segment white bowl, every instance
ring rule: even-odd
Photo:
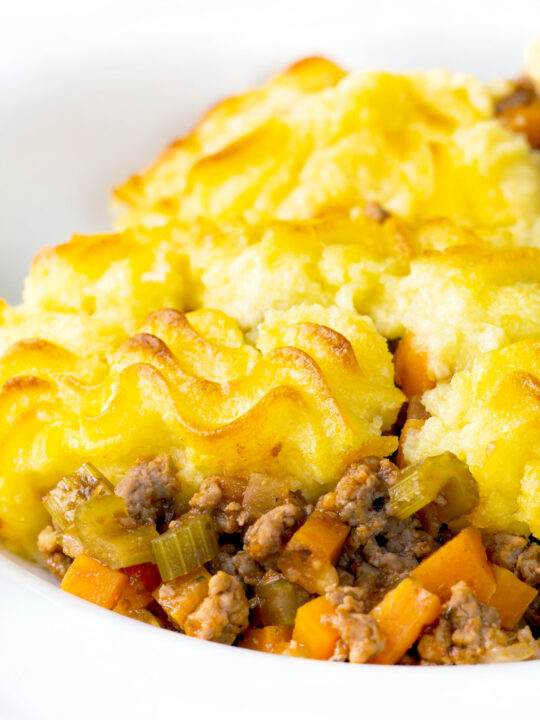
[[[15,33],[0,52],[0,60],[12,59],[14,71],[0,74],[0,188],[0,275],[3,296],[16,301],[32,254],[42,245],[63,242],[73,230],[91,232],[108,229],[107,202],[109,188],[152,159],[164,144],[183,131],[214,101],[262,80],[304,54],[324,53],[351,67],[384,67],[392,69],[438,66],[475,72],[484,78],[518,74],[524,42],[540,30],[539,9],[532,3],[514,3],[512,13],[504,16],[495,2],[487,13],[465,3],[452,3],[438,20],[427,2],[412,2],[381,3],[366,14],[366,7],[337,2],[327,17],[313,4],[279,2],[265,7],[234,3],[228,15],[215,1],[198,12],[184,4],[157,24],[155,13],[133,19],[131,3],[115,3],[113,17],[120,21],[119,7],[126,13],[120,30],[94,20],[76,31],[85,41],[76,43],[65,25],[65,37],[59,29],[67,4],[55,2],[51,14],[38,16],[41,25],[24,54]],[[137,623],[60,592],[49,575],[3,551],[0,555],[0,718],[146,718],[169,716],[187,718],[309,718],[350,717],[405,718],[507,717],[510,707],[513,714],[536,717],[540,664],[442,668],[375,667],[335,664],[283,658],[202,642]],[[51,47],[38,39],[53,37]]]

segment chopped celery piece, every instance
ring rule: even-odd
[[[424,461],[401,470],[398,476],[398,481],[389,489],[391,502],[390,509],[391,514],[403,520],[438,499],[434,506],[441,522],[448,522],[473,509],[478,502],[478,491],[476,482],[467,465],[450,452],[445,452],[440,455],[426,458]]]
[[[209,514],[191,514],[187,513],[181,520],[179,524],[165,532],[153,541],[152,545],[156,562],[163,580],[168,581],[180,576],[184,575],[214,558],[218,552],[218,539],[211,518]]]
[[[295,622],[296,615],[298,608],[310,599],[309,593],[298,585],[278,576],[276,579],[259,583],[256,589],[256,593],[259,603],[261,619],[264,625],[275,625],[293,627]]]
[[[96,559],[114,569],[132,566],[147,562],[153,562],[152,541],[160,536],[154,526],[140,526],[128,514],[125,500],[115,495],[102,495],[79,504],[75,512],[75,528],[85,551]]]
[[[73,474],[63,477],[54,488],[43,498],[43,504],[62,531],[73,524],[75,512],[78,505],[96,495],[114,494],[114,488],[104,475],[91,464],[87,462]]]

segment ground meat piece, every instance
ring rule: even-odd
[[[220,547],[218,554],[214,557],[210,563],[210,568],[213,574],[214,574],[221,570],[230,575],[236,575],[236,569],[233,561],[234,555],[238,552],[238,548],[232,544],[225,544]]]
[[[366,610],[369,611],[380,601],[390,587],[387,577],[382,572],[366,562],[362,562],[354,566],[355,574],[355,586],[362,589],[365,599]]]
[[[330,660],[335,661],[349,661],[355,663],[363,663],[384,649],[385,639],[381,632],[375,619],[364,612],[365,607],[362,595],[358,588],[350,588],[341,588],[328,594],[328,598],[336,607],[335,612],[324,619],[326,623],[331,625],[341,634],[334,653]]]
[[[241,532],[252,519],[249,513],[238,500],[232,499],[228,496],[224,479],[214,477],[205,479],[202,483],[198,492],[190,500],[190,507],[199,511],[210,512],[213,516],[216,531],[221,534],[232,534]]]
[[[419,561],[438,548],[438,544],[422,527],[417,517],[404,520],[389,516],[388,489],[396,481],[398,470],[390,461],[369,458],[364,462],[351,465],[336,487],[335,491],[323,496],[318,503],[319,508],[336,512],[341,520],[350,525],[352,529],[338,562],[338,569],[355,575],[355,584],[364,589],[371,608],[375,605],[387,591],[394,586],[418,565]]]
[[[534,586],[538,585],[540,582],[540,547],[536,542],[531,542],[521,553],[518,558],[516,564],[517,574],[528,584]]]
[[[339,580],[339,586],[343,587],[344,586],[352,586],[355,580],[355,576],[347,570],[337,567],[338,576]]]
[[[535,542],[529,542],[521,536],[507,533],[492,533],[484,532],[483,538],[487,553],[491,562],[511,570],[529,585],[534,586],[540,584],[540,546]]]
[[[351,526],[353,530],[349,537],[348,545],[355,549],[365,544],[369,538],[378,533],[384,527],[388,515],[387,511],[388,491],[384,475],[389,472],[385,464],[383,476],[378,472],[381,464],[371,461],[352,464],[338,483],[334,491],[319,498],[318,507],[324,510],[330,510],[335,512],[341,520]]]
[[[366,607],[365,594],[363,588],[352,586],[341,586],[326,593],[326,598],[336,607],[346,604],[348,604],[349,609],[355,612],[363,613],[367,611]]]
[[[62,581],[72,562],[71,558],[64,554],[61,547],[58,542],[58,536],[56,531],[49,525],[38,535],[38,549],[42,552],[44,560],[49,570],[58,580]]]
[[[258,563],[245,551],[242,550],[237,552],[232,559],[233,565],[237,573],[246,585],[255,586],[261,581],[264,575],[264,571]]]
[[[259,518],[246,532],[244,546],[245,550],[256,560],[270,566],[294,532],[296,528],[305,518],[304,509],[293,503],[286,503],[269,511]]]
[[[538,638],[540,635],[540,595],[537,595],[527,609],[524,615],[524,620],[531,629],[534,637]]]
[[[484,532],[483,539],[487,554],[490,562],[494,563],[514,572],[516,568],[518,558],[527,545],[527,541],[523,537],[516,535],[502,532],[496,533],[490,533]]]
[[[434,539],[424,531],[416,518],[410,518],[404,521],[393,517],[388,519],[383,529],[378,535],[370,538],[362,549],[362,553],[368,563],[382,572],[382,578],[379,578],[379,586],[389,589],[398,583],[412,570],[418,565],[420,560],[426,557],[436,550],[438,546]]]
[[[232,644],[238,635],[249,626],[249,606],[242,583],[236,578],[220,570],[216,575],[212,576],[209,582],[209,590],[208,594],[191,614],[186,618],[185,625],[186,633],[193,636],[226,644]]]
[[[141,458],[132,466],[117,486],[115,490],[116,494],[126,500],[128,511],[131,517],[138,522],[145,525],[155,524],[159,527],[166,526],[175,514],[175,499],[179,491],[179,484],[169,456],[163,454],[152,460]]]
[[[528,659],[536,653],[536,645],[527,627],[525,633],[519,630],[517,634],[503,632],[500,627],[500,620],[496,610],[478,601],[473,592],[465,583],[461,582],[453,587],[450,601],[443,607],[443,614],[438,625],[423,635],[418,644],[418,652],[423,664],[449,665],[494,662],[516,659]]]

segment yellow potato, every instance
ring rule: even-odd
[[[334,483],[349,463],[369,455],[390,455],[396,448],[398,439],[380,434],[394,422],[404,397],[393,385],[391,355],[369,319],[334,311],[311,308],[280,318],[280,332],[262,353],[246,343],[235,322],[217,311],[202,310],[186,315],[173,310],[156,311],[110,358],[110,369],[98,383],[90,384],[74,377],[80,359],[48,342],[32,348],[21,342],[0,361],[0,376],[4,378],[12,371],[30,367],[33,374],[11,377],[0,390],[0,435],[2,446],[0,457],[0,536],[11,548],[30,554],[46,517],[39,498],[64,475],[89,460],[116,482],[137,457],[167,452],[176,460],[185,496],[189,497],[204,477],[218,473],[241,475],[258,472],[288,477],[292,487],[312,499]]]
[[[380,330],[389,337],[401,337],[407,331],[414,335],[416,344],[427,353],[430,369],[438,380],[448,379],[454,372],[464,369],[475,358],[485,352],[502,347],[523,338],[540,338],[540,250],[535,248],[496,249],[478,241],[474,244],[453,247],[440,251],[426,252],[411,260],[409,273],[387,285],[384,299],[380,298],[372,313]]]
[[[505,348],[487,353],[476,359],[467,370],[457,373],[449,384],[442,384],[424,395],[423,400],[431,416],[421,428],[408,433],[404,448],[405,457],[410,463],[449,450],[468,463],[479,485],[481,500],[478,508],[473,515],[474,522],[480,526],[540,535],[540,340],[523,340]]]
[[[540,158],[531,153],[524,139],[494,120],[492,91],[470,77],[435,71],[396,75],[380,72],[341,74],[335,69],[325,74],[328,82],[311,84],[307,93],[304,85],[309,74],[319,78],[321,61],[305,61],[302,80],[290,71],[263,88],[222,104],[208,114],[191,134],[174,144],[149,170],[131,179],[115,193],[124,206],[119,227],[162,224],[172,216],[191,222],[200,216],[217,220],[245,217],[251,224],[272,219],[303,219],[376,201],[403,219],[414,221],[443,217],[472,228],[492,230],[510,228],[519,244],[540,245]],[[284,77],[287,81],[287,94],[282,93]]]

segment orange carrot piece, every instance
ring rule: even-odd
[[[471,526],[464,529],[455,537],[426,559],[415,569],[410,573],[410,577],[431,592],[436,594],[444,603],[450,598],[452,586],[463,580],[475,592],[477,599],[487,604],[495,592],[496,586],[495,577],[488,561],[479,530]]]
[[[334,652],[340,633],[330,625],[323,624],[323,618],[333,613],[335,609],[331,602],[325,597],[318,597],[301,606],[298,610],[292,636],[292,640],[300,646],[302,655],[313,659],[328,660]]]
[[[148,607],[153,603],[154,599],[152,593],[148,592],[137,580],[128,577],[128,583],[123,591],[121,601],[129,605],[133,609],[143,609]]]
[[[185,575],[163,583],[154,591],[153,596],[158,603],[165,611],[170,619],[183,630],[186,617],[191,614],[208,593],[210,575],[205,568],[200,567]]]
[[[320,510],[315,510],[291,538],[284,549],[278,561],[278,567],[289,581],[297,583],[311,593],[322,594],[337,584],[338,578],[334,564],[338,558],[349,532],[349,526],[339,520],[331,513]]]
[[[239,644],[240,647],[275,654],[283,654],[289,647],[289,643],[292,636],[292,628],[283,626],[267,626],[262,628],[250,628],[245,632],[242,640]]]
[[[441,612],[441,602],[437,596],[413,582],[410,578],[406,578],[395,588],[387,593],[383,599],[371,612],[386,640],[385,648],[377,655],[370,660],[372,664],[394,664],[402,657],[418,638],[424,628],[436,622]]]
[[[436,378],[429,366],[429,361],[427,353],[419,347],[413,334],[408,331],[400,341],[394,355],[394,360],[395,380],[397,385],[401,387],[404,393],[409,397],[416,395],[422,395],[426,390],[434,388],[436,384]]]
[[[61,584],[63,590],[107,609],[113,609],[118,603],[128,583],[128,578],[122,573],[107,567],[88,555],[80,553],[75,559],[68,570]]]
[[[527,608],[537,595],[538,591],[520,580],[510,571],[502,567],[493,564],[491,568],[494,574],[496,582],[496,588],[495,592],[490,599],[488,604],[497,609],[501,622],[501,626],[505,629],[509,630],[515,627],[523,615]]]

